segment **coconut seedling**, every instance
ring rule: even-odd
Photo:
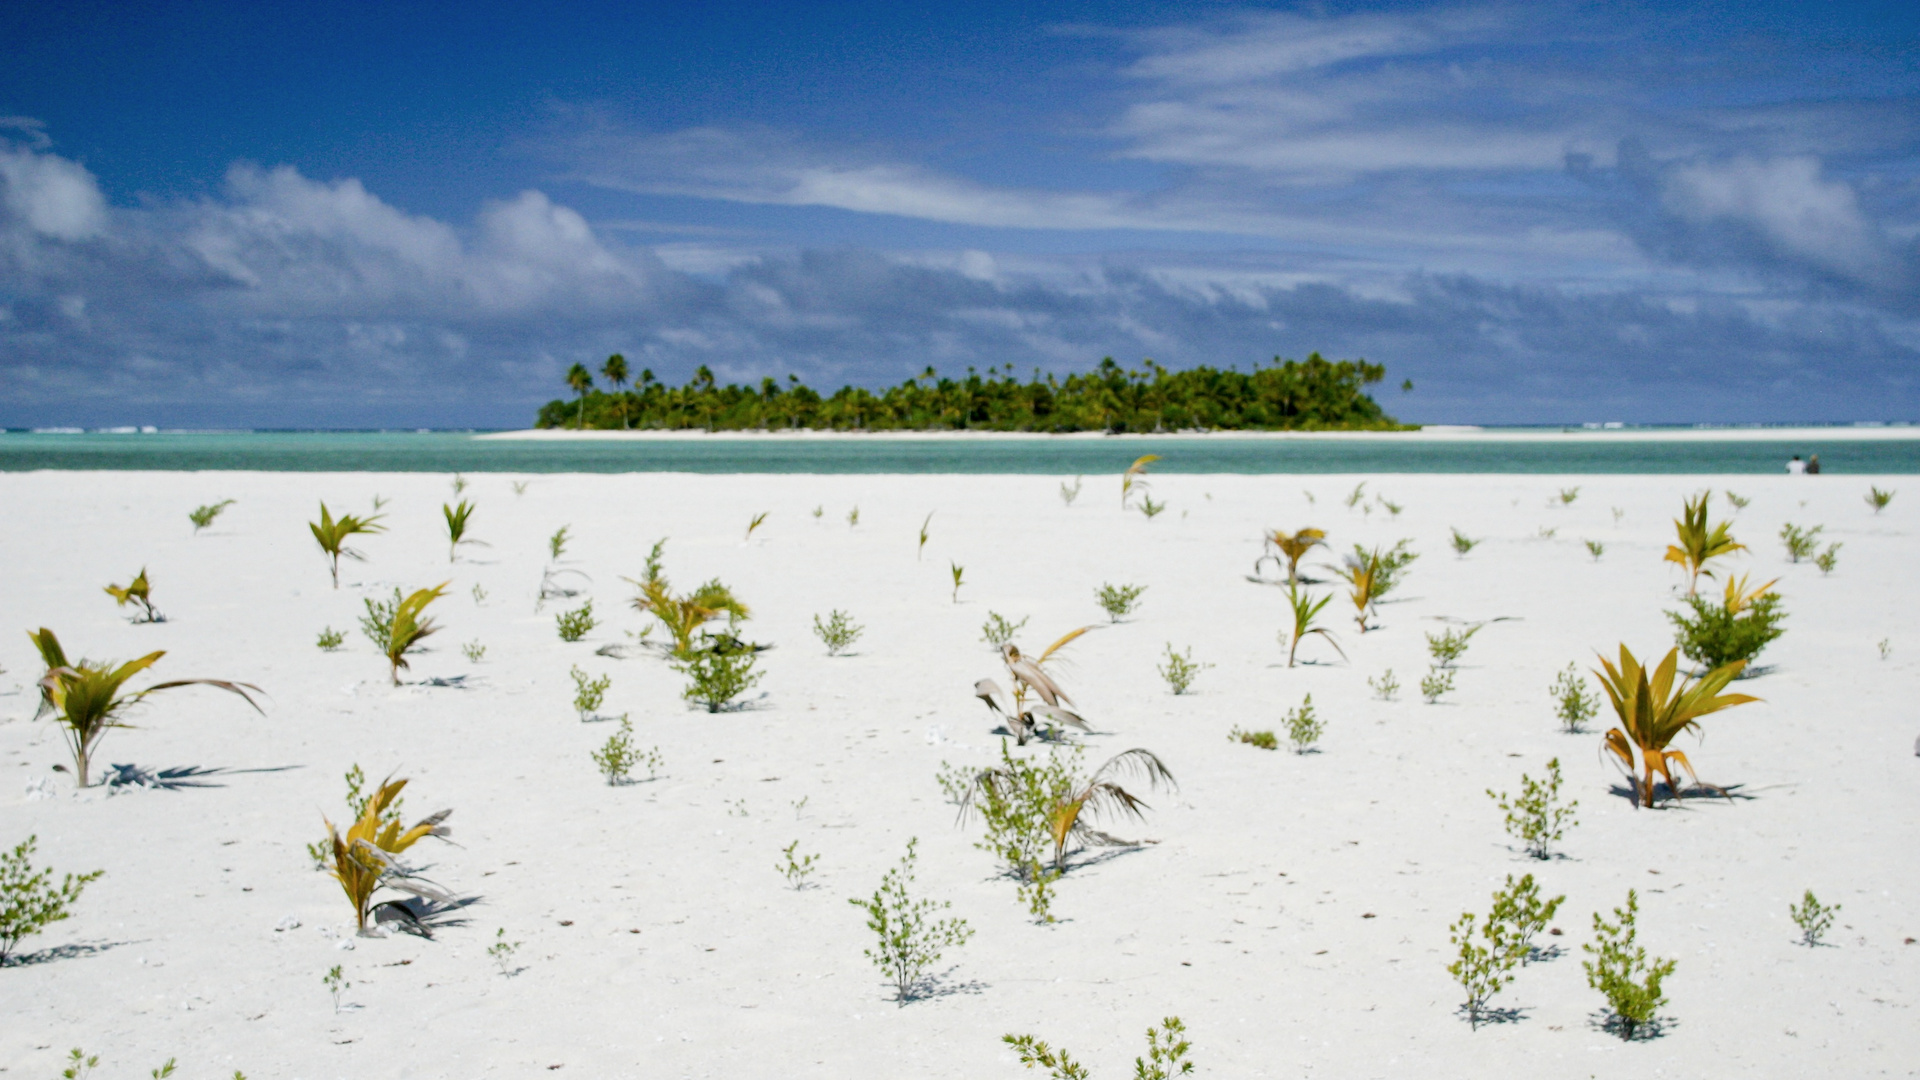
[[[1263,563],[1270,559],[1276,563],[1276,567],[1284,563],[1290,588],[1299,582],[1298,563],[1314,546],[1324,546],[1326,534],[1322,529],[1307,527],[1290,534],[1281,529],[1272,529],[1265,533],[1263,555],[1255,562],[1254,573],[1258,575]]]
[[[443,513],[449,538],[449,563],[457,561],[458,547],[463,544],[486,546],[484,542],[466,536],[470,520],[477,506],[462,498],[457,505],[443,504]]]
[[[1876,515],[1880,514],[1891,501],[1897,491],[1891,490],[1883,491],[1875,486],[1870,486],[1870,490],[1865,499]]]
[[[1343,556],[1341,565],[1333,568],[1336,574],[1349,585],[1349,596],[1355,608],[1356,620],[1362,635],[1369,629],[1367,620],[1378,596],[1379,568],[1380,551],[1376,548],[1372,553],[1360,552]]]
[[[682,597],[672,595],[669,584],[663,576],[635,583],[641,590],[632,603],[636,609],[653,614],[673,638],[673,656],[686,656],[690,651],[694,632],[707,622],[723,614],[731,620],[743,620],[749,617],[749,609],[732,596],[726,587],[715,578]]]
[[[1308,636],[1321,635],[1346,660],[1344,652],[1330,629],[1313,625],[1316,619],[1333,597],[1330,593],[1316,599],[1310,594],[1290,585],[1288,596],[1294,622],[1292,637],[1289,645],[1288,668],[1295,666],[1298,645]]]
[[[1672,649],[1650,675],[1623,643],[1618,667],[1602,656],[1603,671],[1596,671],[1619,719],[1619,725],[1605,733],[1603,746],[1621,762],[1638,791],[1638,806],[1653,807],[1655,772],[1665,779],[1669,792],[1679,793],[1670,766],[1678,764],[1699,784],[1697,776],[1684,752],[1667,749],[1671,741],[1686,729],[1698,730],[1698,718],[1729,707],[1761,700],[1748,695],[1720,693],[1747,666],[1744,660],[1719,666],[1698,679],[1684,679],[1675,687],[1679,649]]]
[[[1122,475],[1121,490],[1121,509],[1125,509],[1132,493],[1137,488],[1144,490],[1149,486],[1144,478],[1150,464],[1161,459],[1159,455],[1147,454],[1136,459]]]
[[[398,900],[374,904],[374,896],[382,887],[434,900],[448,899],[441,890],[414,874],[396,857],[427,836],[445,837],[450,831],[443,823],[452,810],[441,810],[407,828],[386,812],[397,801],[408,780],[388,778],[366,804],[360,816],[342,836],[330,820],[326,821],[332,853],[327,869],[339,883],[355,909],[358,932],[366,935],[369,920],[382,907],[393,905],[411,921],[411,915]]]
[[[1677,542],[1669,546],[1663,559],[1680,565],[1689,575],[1689,596],[1696,595],[1698,579],[1702,576],[1711,578],[1716,576],[1706,565],[1709,561],[1747,548],[1730,537],[1730,522],[1709,525],[1708,502],[1711,492],[1706,492],[1694,499],[1685,500],[1683,518],[1674,520]]]
[[[1000,652],[1012,685],[1011,708],[1003,708],[1000,699],[1006,693],[992,679],[981,679],[976,683],[975,694],[996,714],[1000,715],[1018,743],[1023,746],[1037,730],[1036,715],[1084,730],[1090,730],[1083,718],[1061,704],[1074,704],[1043,666],[1060,650],[1092,628],[1081,627],[1059,638],[1036,658],[1024,655],[1016,644],[1009,641],[1000,646]],[[1030,693],[1037,700],[1029,704]]]
[[[742,542],[750,542],[752,535],[766,520],[770,512],[760,512],[752,518],[747,528]]]
[[[127,586],[107,585],[103,590],[115,599],[117,607],[125,608],[130,602],[139,606],[132,621],[136,623],[157,623],[166,620],[151,602],[150,587],[145,566]]]
[[[929,512],[918,532],[918,544],[916,552],[916,560],[919,561],[924,556],[924,549],[930,538],[930,522],[935,513]]]
[[[400,601],[394,610],[386,637],[385,654],[390,663],[390,674],[394,686],[400,685],[398,674],[400,669],[410,667],[407,656],[410,652],[416,651],[421,641],[438,630],[437,624],[430,618],[423,617],[426,607],[445,593],[448,581],[432,588],[417,590]]]
[[[40,714],[51,714],[60,727],[72,754],[77,787],[89,787],[91,759],[101,738],[112,728],[131,728],[124,716],[153,693],[184,686],[207,685],[234,693],[261,712],[251,693],[263,692],[251,684],[212,679],[184,679],[158,683],[134,693],[121,693],[128,680],[158,662],[166,653],[160,650],[124,664],[94,663],[82,659],[70,662],[54,632],[44,628],[29,634],[47,669],[39,684],[41,693]]]
[[[345,541],[353,535],[383,532],[386,528],[378,523],[382,515],[376,514],[363,518],[346,513],[337,519],[332,517],[326,505],[322,501],[320,522],[310,522],[310,528],[320,548],[327,557],[334,589],[339,588],[338,573],[339,561],[343,556],[355,560],[364,560],[364,555],[356,549],[345,546]]]

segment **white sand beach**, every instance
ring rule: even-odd
[[[1704,779],[1732,793],[1637,810],[1600,746],[1609,711],[1582,735],[1561,732],[1546,691],[1557,672],[1626,643],[1645,659],[1665,654],[1683,575],[1661,558],[1684,500],[1731,478],[1674,476],[1151,476],[1159,518],[1121,510],[1118,477],[1092,477],[1070,508],[1049,476],[469,476],[477,545],[448,565],[442,475],[38,472],[0,475],[0,846],[38,835],[37,865],[106,875],[0,974],[0,1075],[51,1078],[72,1046],[100,1056],[99,1080],[141,1075],[175,1057],[182,1077],[879,1077],[1029,1077],[1000,1036],[1028,1032],[1067,1048],[1098,1077],[1127,1076],[1150,1023],[1183,1017],[1201,1077],[1852,1077],[1920,1075],[1920,718],[1915,709],[1918,486],[1908,477],[1737,477],[1734,572],[1781,578],[1788,628],[1738,689],[1766,700],[1710,716],[1680,743]],[[934,780],[941,763],[986,765],[1000,745],[973,683],[1007,675],[980,632],[989,611],[1031,620],[1016,640],[1031,650],[1086,624],[1057,675],[1091,723],[1087,761],[1144,746],[1167,762],[1179,791],[1147,793],[1148,818],[1103,826],[1144,846],[1082,852],[1057,887],[1054,925],[1036,925]],[[405,776],[408,819],[451,806],[452,843],[425,841],[408,853],[433,881],[469,900],[434,937],[355,938],[350,904],[302,850],[346,815],[342,774],[356,762],[370,777]],[[102,742],[97,764],[214,771],[175,789],[75,790],[58,729],[34,716],[40,667],[25,631],[46,626],[78,657],[123,660],[166,649],[150,677],[239,679],[263,687],[265,715],[206,687],[159,694]],[[753,610],[743,636],[772,645],[746,708],[709,716],[680,700],[681,678],[652,650],[599,655],[652,621],[629,605],[648,550],[659,537],[676,588],[719,577]],[[1343,597],[1326,610],[1347,660],[1316,638],[1286,668],[1284,592],[1248,582],[1266,528],[1323,527],[1336,552],[1409,538],[1420,557],[1370,633],[1360,634]],[[1506,876],[1532,872],[1560,908],[1555,956],[1527,965],[1495,1002],[1518,1016],[1471,1030],[1449,973],[1448,924],[1487,905]],[[870,894],[917,836],[920,896],[950,902],[976,935],[941,961],[935,992],[902,1007],[862,954],[873,938],[849,898]],[[1630,889],[1639,891],[1641,944],[1676,963],[1659,1037],[1627,1042],[1601,1029],[1580,946]],[[436,634],[397,689],[356,624],[364,599],[447,581]],[[1485,790],[1510,791],[1559,759],[1580,819],[1547,862],[1525,857]],[[612,677],[607,703],[663,761],[656,780],[611,788],[588,758],[615,726],[576,718],[570,668]],[[573,645],[557,639],[554,601],[535,611],[549,535],[565,524],[601,626]],[[365,514],[381,495],[390,532],[361,538],[336,592],[307,527],[319,504]],[[1315,754],[1264,751],[1227,739],[1230,728],[1273,728],[1309,691],[1327,729]],[[1426,643],[1449,620],[1485,621],[1439,705],[1420,700]],[[1776,534],[1790,521],[1844,544],[1833,574],[1786,561]],[[133,626],[101,588],[145,567],[166,623]],[[1807,888],[1843,908],[1824,948],[1801,946],[1787,909]],[[867,628],[850,656],[828,657],[811,619],[838,607]],[[1169,643],[1207,664],[1189,695],[1173,696],[1155,669]],[[1112,626],[1093,600],[1102,582],[1146,585],[1139,612]],[[791,890],[775,866],[791,842],[819,858],[811,889]],[[196,537],[187,510],[228,497],[236,504]],[[1405,511],[1341,504],[1359,481]],[[505,975],[486,952],[500,932],[521,946]],[[1900,493],[1877,517],[1862,500],[1870,482]],[[1366,683],[1391,667],[1404,689],[1379,701]],[[350,984],[337,1009],[321,978],[338,964]],[[1462,559],[1447,544],[1452,527],[1485,541]],[[314,645],[328,625],[349,634],[337,653]],[[966,568],[955,604],[949,563]]]

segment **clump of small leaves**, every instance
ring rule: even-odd
[[[1563,505],[1570,505],[1576,501],[1579,495],[1580,489],[1577,485],[1576,487],[1560,489],[1558,493],[1559,502]]]
[[[592,600],[584,601],[581,607],[572,611],[559,612],[556,616],[556,624],[559,637],[563,642],[577,642],[598,625],[592,610]]]
[[[958,593],[963,583],[964,573],[964,567],[950,561],[950,571],[952,582],[952,602],[958,604]]]
[[[1192,1075],[1195,1065],[1187,1056],[1192,1046],[1185,1036],[1184,1023],[1177,1017],[1166,1017],[1158,1030],[1152,1027],[1147,1028],[1148,1053],[1146,1058],[1135,1058],[1135,1080],[1169,1080],[1173,1077]],[[1043,1067],[1049,1071],[1053,1080],[1087,1080],[1090,1074],[1063,1049],[1056,1051],[1046,1043],[1030,1035],[1006,1034],[1001,1040],[1018,1052],[1022,1063],[1028,1068]]]
[[[846,612],[836,609],[831,612],[824,624],[818,614],[813,616],[814,633],[826,646],[830,656],[837,656],[852,646],[863,633],[864,628],[853,622]]]
[[[1165,660],[1157,669],[1174,695],[1181,695],[1187,693],[1200,672],[1214,665],[1206,663],[1192,661],[1190,646],[1184,653],[1176,652],[1169,642],[1165,647]]]
[[[86,885],[102,876],[104,871],[65,875],[57,888],[53,883],[53,871],[49,868],[34,869],[30,862],[38,837],[31,835],[6,854],[0,854],[0,965],[4,965],[22,939],[43,931],[46,926],[70,918],[70,907],[78,902]]]
[[[1565,899],[1564,895],[1543,902],[1533,876],[1529,873],[1516,882],[1511,874],[1507,875],[1504,888],[1495,892],[1489,923],[1523,966],[1537,956],[1531,940],[1546,928]]]
[[[1428,705],[1436,704],[1443,695],[1454,690],[1454,670],[1434,667],[1422,678],[1420,685],[1421,694]]]
[[[1883,638],[1876,644],[1880,659],[1884,661],[1889,659],[1892,651],[1890,638]]]
[[[383,655],[388,648],[389,636],[395,613],[404,599],[400,589],[396,586],[391,599],[382,601],[369,596],[362,599],[366,613],[359,618],[359,625],[365,635]]]
[[[818,522],[823,516],[824,510],[823,506],[817,505],[811,513],[812,518],[813,516]]]
[[[1556,714],[1566,733],[1577,734],[1583,732],[1583,725],[1598,714],[1599,696],[1589,689],[1584,677],[1575,663],[1570,662],[1566,669],[1558,674],[1548,690],[1555,704]]]
[[[340,1011],[340,1000],[342,995],[351,988],[351,983],[345,976],[341,965],[335,965],[324,975],[322,981],[332,1000],[334,1010],[336,1014]]]
[[[633,766],[643,758],[633,745],[631,723],[624,714],[619,721],[619,729],[598,749],[593,751],[590,756],[610,787],[628,783]]]
[[[511,484],[512,489],[516,496],[523,496],[531,481],[512,481]]]
[[[1897,491],[1891,490],[1883,491],[1874,486],[1870,486],[1869,494],[1865,498],[1867,503],[1877,516],[1890,503]]]
[[[460,648],[463,655],[469,662],[479,663],[483,660],[487,650],[485,645],[477,639],[463,644]]]
[[[1059,487],[1059,493],[1065,506],[1071,507],[1082,490],[1083,476],[1076,476],[1073,483],[1069,485],[1063,481]]]
[[[1724,598],[1718,604],[1698,595],[1681,598],[1692,614],[1670,611],[1665,613],[1676,629],[1676,642],[1688,659],[1712,669],[1738,661],[1752,661],[1774,640],[1784,634],[1780,595],[1770,591],[1771,582],[1756,589],[1746,589],[1744,577],[1729,580]]]
[[[1449,927],[1450,941],[1457,949],[1456,959],[1446,968],[1467,994],[1462,1006],[1474,1030],[1487,1011],[1490,1000],[1513,980],[1518,958],[1499,932],[1499,923],[1491,917],[1482,925],[1475,913],[1465,912]]]
[[[84,1080],[99,1063],[99,1057],[95,1055],[85,1055],[82,1049],[76,1047],[71,1049],[67,1060],[68,1064],[61,1074],[63,1080]]]
[[[1736,511],[1745,509],[1751,503],[1751,498],[1741,496],[1727,489],[1725,496],[1728,502]]]
[[[1824,531],[1823,525],[1804,529],[1791,523],[1785,523],[1779,534],[1791,562],[1797,563],[1814,555],[1818,548],[1818,535]]]
[[[1253,746],[1257,748],[1269,750],[1276,750],[1278,745],[1275,733],[1271,730],[1255,731],[1244,730],[1236,725],[1229,733],[1229,741],[1235,741]]]
[[[322,630],[317,637],[316,642],[317,647],[324,651],[337,651],[345,641],[345,633],[329,627]]]
[[[701,641],[685,656],[672,662],[673,668],[687,678],[688,682],[682,693],[683,698],[701,706],[709,713],[717,713],[759,682],[765,673],[753,671],[758,657],[751,647],[739,644],[730,638],[720,639],[702,633]]]
[[[1459,557],[1463,558],[1470,553],[1472,549],[1484,541],[1468,537],[1456,528],[1451,528],[1451,545]]]
[[[877,935],[876,946],[862,952],[894,984],[897,1003],[903,1007],[917,995],[928,969],[940,960],[945,950],[961,947],[974,933],[963,918],[936,918],[938,913],[951,907],[951,903],[913,898],[910,892],[917,860],[917,838],[912,838],[899,865],[887,871],[877,891],[869,898],[851,898],[849,903],[867,912],[867,927]]]
[[[554,533],[550,537],[548,542],[551,561],[558,562],[563,556],[570,541],[570,526],[564,524]]]
[[[582,723],[591,721],[604,702],[605,696],[611,684],[611,676],[603,675],[595,679],[576,665],[569,670],[576,692],[572,701]]]
[[[1538,528],[1536,536],[1540,539],[1545,540],[1552,540],[1556,538],[1557,534],[1557,527],[1549,527],[1543,526]]]
[[[1403,505],[1391,501],[1382,496],[1376,496],[1376,501],[1382,508],[1387,510],[1391,517],[1397,517],[1404,509]]]
[[[503,976],[510,977],[518,970],[513,967],[513,961],[515,954],[524,943],[516,941],[507,941],[504,928],[497,928],[496,936],[493,943],[485,951]]]
[[[164,622],[165,618],[154,606],[151,600],[146,568],[143,567],[137,576],[125,586],[107,585],[103,590],[115,599],[117,607],[125,608],[130,602],[138,606],[132,622],[136,624]]]
[[[1614,524],[1617,527],[1625,515],[1625,509],[1618,507],[1611,507],[1611,512]]]
[[[1436,667],[1448,669],[1452,669],[1467,650],[1470,639],[1481,627],[1476,625],[1468,628],[1463,632],[1449,628],[1443,631],[1442,635],[1424,634]]]
[[[1658,1009],[1667,1003],[1661,992],[1662,982],[1674,972],[1677,963],[1672,959],[1648,958],[1646,950],[1636,944],[1637,893],[1629,889],[1626,908],[1614,908],[1615,921],[1609,922],[1596,912],[1593,916],[1595,940],[1581,947],[1595,958],[1582,963],[1590,986],[1605,995],[1610,1013],[1608,1026],[1627,1040],[1654,1023]]]
[[[1379,700],[1388,701],[1394,700],[1401,687],[1391,668],[1387,669],[1378,680],[1371,677],[1367,679],[1368,686],[1372,689]]]
[[[480,583],[476,582],[470,591],[470,593],[476,605],[483,604],[488,594],[487,591]]]
[[[790,888],[799,891],[808,887],[807,879],[813,872],[819,858],[817,854],[800,855],[797,851],[800,841],[797,839],[782,850],[784,861],[780,864],[776,864],[776,868],[786,879]]]
[[[997,650],[1012,640],[1015,635],[1028,623],[1031,617],[1024,617],[1017,622],[1012,622],[990,610],[982,627],[982,640]]]
[[[199,506],[188,514],[192,524],[194,534],[212,525],[227,507],[234,504],[235,500],[227,499],[217,503]]]
[[[1827,548],[1814,558],[1814,563],[1820,570],[1823,576],[1830,575],[1837,566],[1837,552],[1844,545],[1838,542],[1830,544]]]
[[[1295,754],[1306,754],[1324,733],[1324,722],[1317,717],[1309,692],[1305,697],[1302,705],[1288,712],[1283,720]]]
[[[1605,547],[1604,543],[1589,539],[1583,541],[1587,550],[1595,562],[1599,562],[1604,553]]]
[[[451,483],[451,487],[455,495],[458,496],[464,492],[470,484],[462,474],[456,473]]]
[[[1156,502],[1150,494],[1143,493],[1139,508],[1145,517],[1150,520],[1162,513],[1166,508],[1166,504],[1162,502]]]
[[[1365,499],[1365,491],[1366,483],[1363,481],[1358,484],[1353,491],[1348,494],[1343,501],[1346,507],[1351,510],[1361,505]]]
[[[1807,889],[1802,904],[1789,906],[1790,915],[1802,935],[1801,943],[1811,948],[1821,944],[1821,939],[1831,927],[1842,905],[1825,906],[1820,903],[1812,891]]]
[[[1578,823],[1574,812],[1578,805],[1577,799],[1563,806],[1558,802],[1562,779],[1559,761],[1555,758],[1547,762],[1547,774],[1543,780],[1535,780],[1523,773],[1520,794],[1514,798],[1487,788],[1487,793],[1505,814],[1505,827],[1510,836],[1522,842],[1528,855],[1536,859],[1550,859],[1552,846],[1560,840],[1566,830]]]
[[[1122,585],[1116,586],[1109,583],[1103,583],[1096,592],[1096,599],[1099,605],[1109,616],[1111,622],[1117,622],[1134,611],[1147,586],[1131,585]]]
[[[854,506],[849,512],[846,519],[850,527],[857,527],[859,523],[860,515],[858,506]]]

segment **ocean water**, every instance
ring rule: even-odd
[[[578,473],[647,472],[736,473],[1017,473],[1072,475],[1122,472],[1140,454],[1159,454],[1158,472],[1264,474],[1364,473],[1779,474],[1790,455],[1819,455],[1825,472],[1837,474],[1920,474],[1920,439],[1782,438],[1681,438],[1637,437],[1393,439],[1156,438],[1151,436],[1103,438],[996,437],[932,439],[890,438],[698,438],[619,441],[535,441],[480,439],[469,433],[417,432],[23,433],[0,433],[0,471],[77,470]]]

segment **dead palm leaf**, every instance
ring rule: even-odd
[[[1653,806],[1653,777],[1656,772],[1665,779],[1670,792],[1679,792],[1670,765],[1678,764],[1698,783],[1698,778],[1684,753],[1666,748],[1683,730],[1698,729],[1698,718],[1729,707],[1762,700],[1746,694],[1720,694],[1747,664],[1739,660],[1714,669],[1697,680],[1683,680],[1677,691],[1673,688],[1677,672],[1678,649],[1670,650],[1651,677],[1623,643],[1618,667],[1602,656],[1603,671],[1596,671],[1621,723],[1604,735],[1603,746],[1621,762],[1639,787],[1640,805]],[[1637,778],[1635,751],[1639,754]]]
[[[1138,820],[1145,820],[1142,811],[1150,808],[1146,803],[1125,789],[1112,777],[1130,775],[1140,777],[1152,790],[1164,782],[1170,788],[1178,787],[1171,772],[1156,755],[1142,748],[1135,748],[1117,755],[1101,765],[1082,783],[1055,804],[1048,820],[1054,846],[1053,862],[1056,871],[1063,871],[1065,849],[1069,840],[1078,839],[1084,846],[1126,846],[1131,843],[1094,828],[1089,823],[1090,818],[1126,815]]]
[[[1289,586],[1298,582],[1297,564],[1313,547],[1325,545],[1325,531],[1315,528],[1304,528],[1291,534],[1279,529],[1269,530],[1265,537],[1265,546],[1273,548],[1273,552],[1264,554],[1255,562],[1254,573],[1258,575],[1262,564],[1269,559],[1275,561],[1277,566],[1284,562]]]
[[[73,755],[77,787],[89,787],[90,762],[97,744],[109,729],[132,727],[123,719],[126,713],[153,693],[184,686],[206,685],[237,694],[258,712],[262,711],[249,692],[262,693],[256,685],[211,679],[184,679],[159,683],[123,697],[120,690],[130,678],[152,666],[166,654],[160,650],[121,665],[69,662],[57,637],[50,629],[43,628],[30,636],[48,669],[38,684],[42,692],[41,712],[52,714],[59,725]]]

